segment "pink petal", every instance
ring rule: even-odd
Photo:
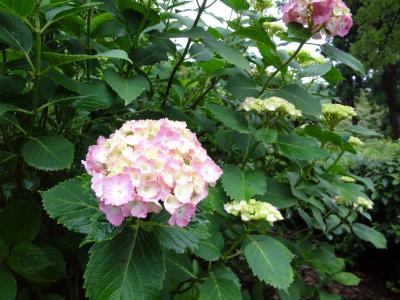
[[[122,205],[127,203],[133,200],[134,194],[134,190],[129,175],[125,174],[120,174],[112,177],[108,177],[103,179],[103,197],[105,205]]]
[[[195,205],[188,203],[186,203],[178,208],[172,215],[168,222],[171,225],[176,225],[180,227],[184,227],[188,225],[192,216],[194,215],[195,211]]]

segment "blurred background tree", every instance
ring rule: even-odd
[[[386,112],[384,120],[379,124],[375,124],[385,135],[391,135],[393,139],[398,139],[400,135],[400,102],[399,98],[400,72],[400,1],[396,0],[347,0],[346,2],[353,12],[355,24],[350,33],[345,39],[335,39],[333,44],[345,51],[349,51],[364,63],[368,71],[368,78],[362,78],[356,75],[353,71],[346,67],[340,66],[344,79],[338,87],[336,92],[345,104],[355,106],[356,99],[368,99],[369,114]],[[365,106],[366,101],[361,101]],[[352,121],[356,123],[357,119]]]

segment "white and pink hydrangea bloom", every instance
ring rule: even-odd
[[[347,35],[353,25],[352,15],[349,9],[342,0],[290,0],[282,9],[283,15],[282,19],[284,23],[296,22],[308,27],[308,26],[312,26],[313,34],[318,37],[321,32],[324,32],[332,36],[339,36],[343,37]]]
[[[171,121],[167,119],[147,120],[128,121],[108,138],[99,137],[96,145],[90,146],[85,161],[82,162],[87,171],[92,177],[91,186],[99,201],[100,210],[104,213],[108,221],[115,226],[120,226],[127,217],[146,218],[149,213],[160,213],[163,206],[170,215],[169,224],[183,227],[188,225],[195,212],[197,204],[208,196],[208,186],[214,186],[222,174],[222,170],[208,155],[197,139],[196,135],[189,130],[184,122]]]

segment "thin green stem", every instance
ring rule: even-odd
[[[188,40],[181,56],[174,67],[169,78],[167,86],[165,93],[165,97],[162,103],[162,107],[166,102],[167,98],[169,95],[171,91],[173,81],[176,73],[181,65],[184,61],[187,54],[189,50],[192,40],[190,37]],[[193,23],[192,28],[195,28],[200,20],[200,18],[206,6],[207,0],[204,0],[200,7],[199,8],[196,18]]]
[[[260,92],[259,95],[260,96],[264,93],[272,79],[287,66],[290,64],[290,63],[297,55],[299,53],[306,42],[307,41],[304,41],[300,43],[298,47],[295,51],[289,58],[289,59],[273,72],[272,75],[271,75],[263,86],[263,87]]]
[[[325,174],[328,174],[335,166],[339,161],[344,154],[345,152],[346,151],[342,150],[333,163],[329,166],[325,172]]]
[[[42,43],[42,38],[40,30],[41,26],[40,17],[40,1],[38,1],[35,9],[34,16],[34,23],[35,33],[34,31],[35,50],[34,83],[33,99],[32,104],[32,112],[33,114],[31,122],[30,132],[32,131],[36,117],[39,100],[39,96],[40,74],[41,65]]]
[[[244,232],[237,240],[233,242],[229,249],[222,255],[222,259],[225,261],[227,260],[230,255],[243,241],[247,236],[247,232]]]

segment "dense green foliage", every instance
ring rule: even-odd
[[[271,31],[268,26],[277,20],[253,9],[245,0],[222,0],[233,11],[231,20],[221,20],[223,27],[209,27],[202,18],[214,3],[203,0],[196,4],[194,21],[180,12],[188,1],[70,1],[0,1],[0,40],[3,52],[0,80],[1,172],[0,199],[0,299],[82,299],[86,296],[91,300],[124,299],[263,299],[277,293],[283,299],[313,298],[338,299],[326,289],[333,282],[355,286],[361,280],[347,269],[345,259],[336,256],[336,247],[349,235],[380,249],[386,248],[386,238],[370,225],[370,213],[356,206],[360,198],[368,198],[372,185],[362,172],[357,177],[339,163],[344,155],[356,155],[358,147],[351,140],[352,135],[364,138],[377,134],[360,126],[336,127],[338,119],[322,117],[322,104],[332,101],[326,86],[338,84],[342,76],[333,63],[341,62],[360,74],[365,74],[363,65],[354,57],[328,44],[321,46],[327,62],[320,63],[311,59],[306,63],[297,60],[300,49],[312,37],[310,31],[291,23],[286,31]],[[107,136],[127,120],[163,117],[185,121],[211,156],[225,170],[222,178],[199,207],[195,219],[185,228],[167,225],[164,213],[142,220],[130,218],[121,227],[115,228],[105,220],[81,163],[89,147],[99,135]],[[275,205],[285,218],[273,225],[264,220],[246,222],[225,211],[223,205],[234,200],[254,199]],[[258,113],[237,111],[248,96],[264,98],[278,96],[285,99],[301,111],[302,118],[273,112]],[[299,274],[303,265],[311,266],[316,272],[319,282],[308,287]],[[298,45],[296,52],[285,51],[278,42]],[[354,178],[350,182],[342,176]]]

